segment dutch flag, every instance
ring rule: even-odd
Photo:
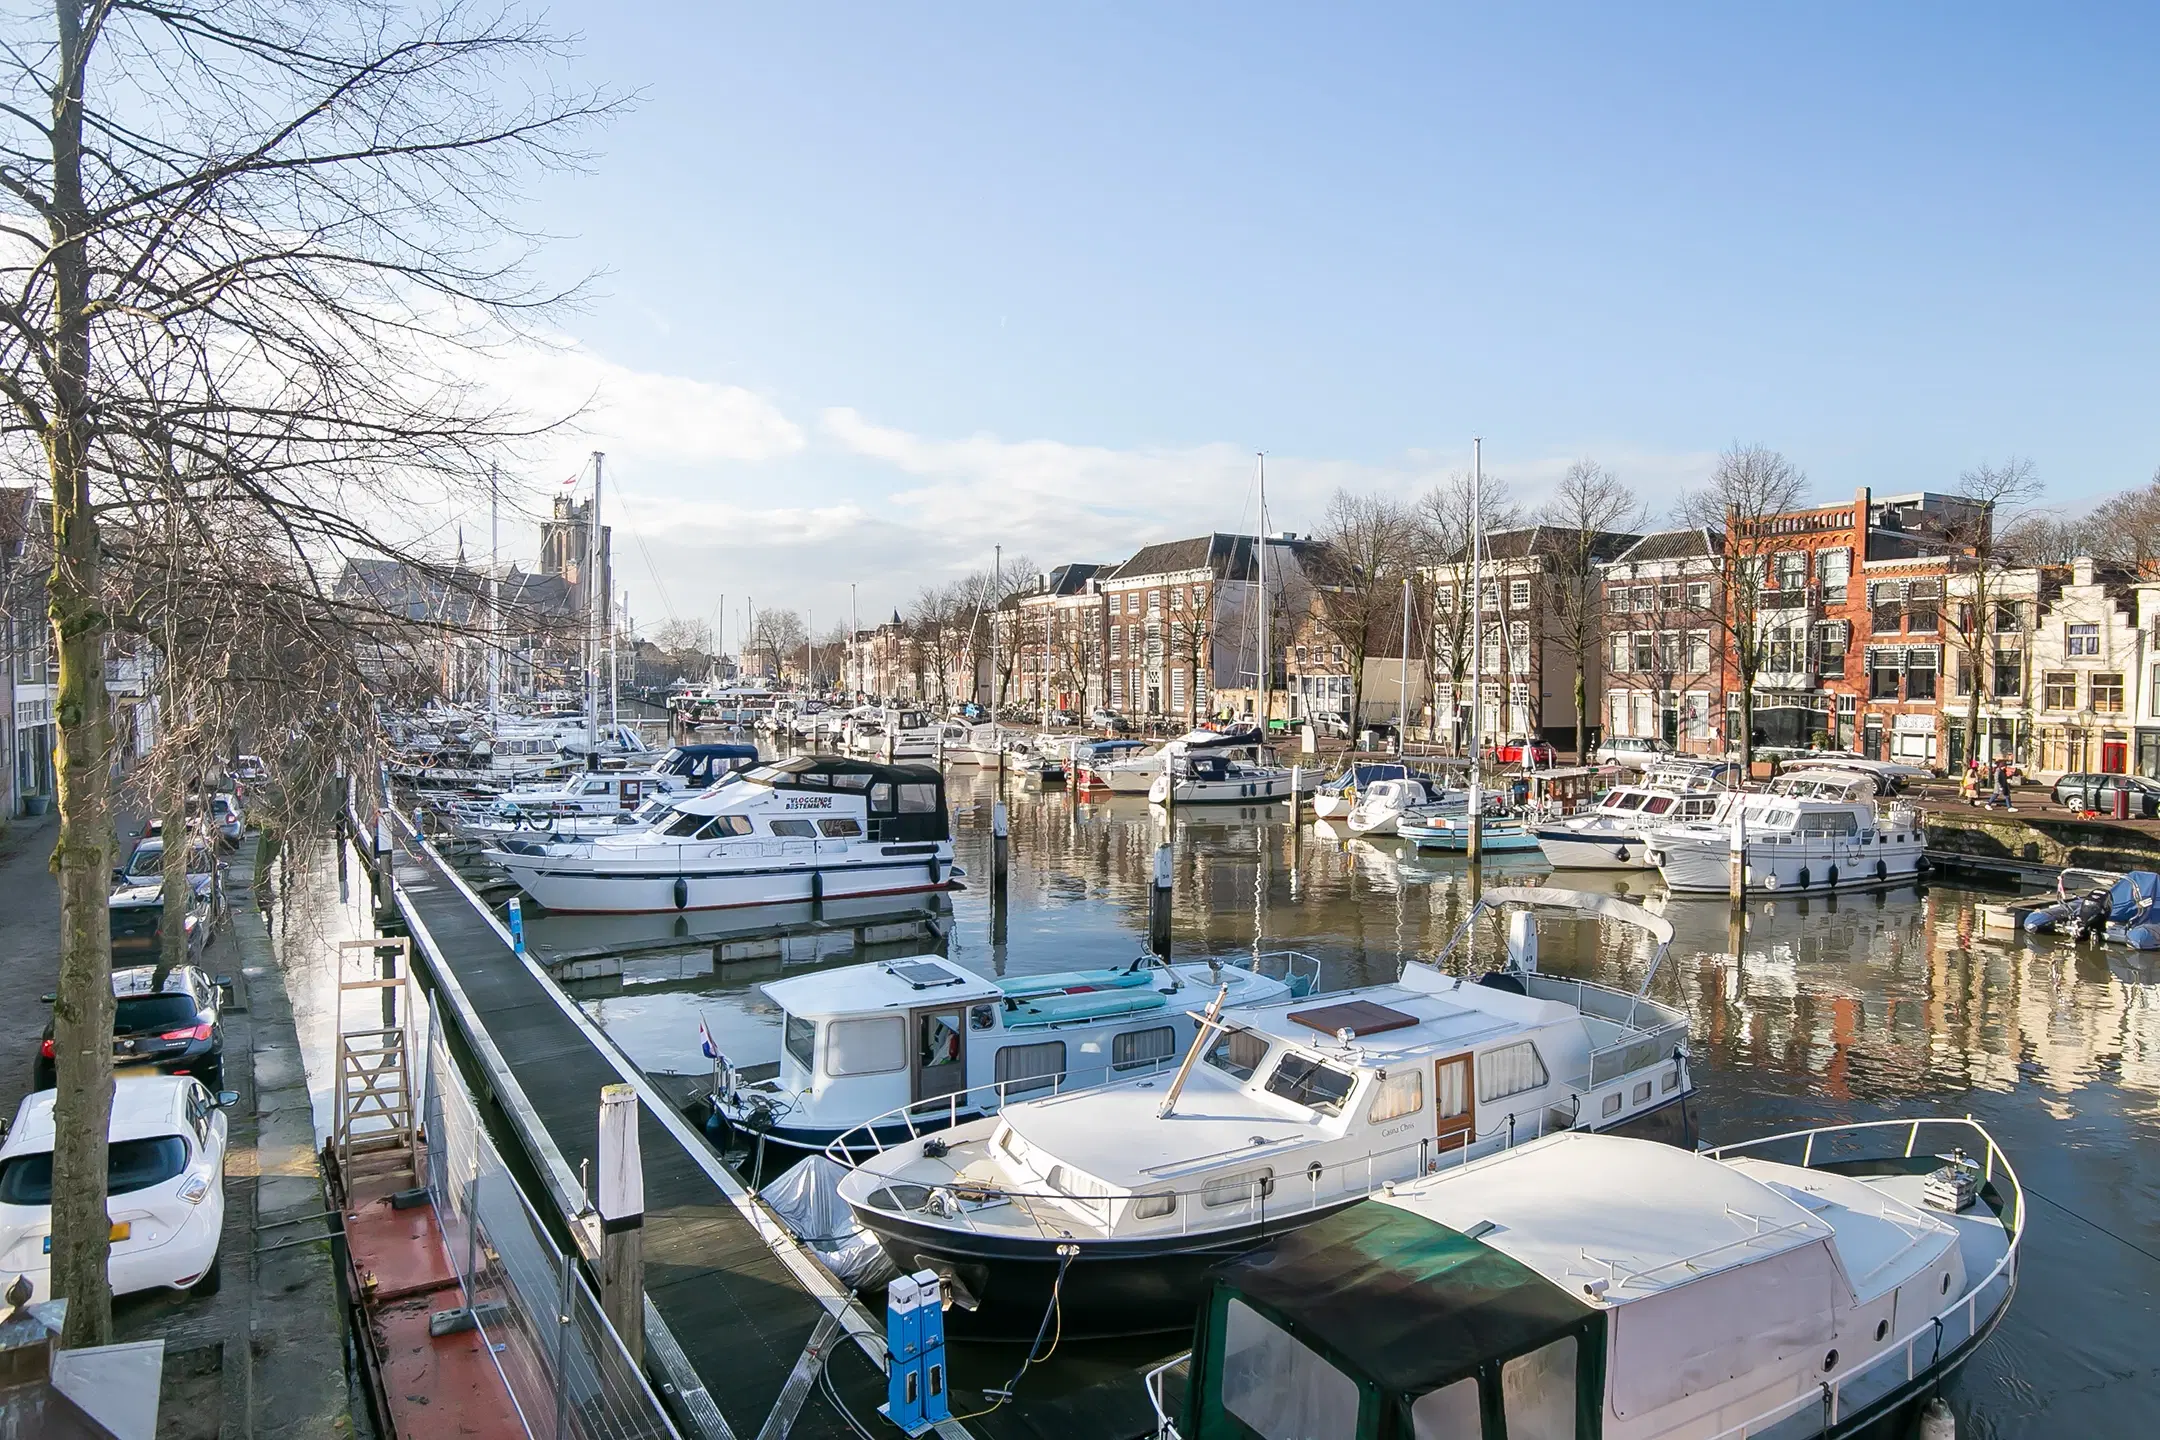
[[[706,1059],[718,1059],[717,1049],[705,1022],[701,1016],[699,1027],[701,1052]]]

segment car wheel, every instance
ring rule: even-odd
[[[219,1254],[214,1253],[206,1270],[193,1286],[189,1287],[189,1294],[197,1296],[214,1296],[220,1291],[222,1283],[222,1269]]]

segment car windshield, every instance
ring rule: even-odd
[[[195,1026],[197,1022],[197,1006],[192,997],[182,993],[166,993],[153,996],[135,996],[122,998],[116,1001],[114,1034],[157,1032]]]
[[[111,1142],[108,1153],[108,1194],[119,1195],[146,1189],[173,1179],[187,1169],[188,1147],[183,1137],[174,1135]],[[52,1198],[52,1153],[44,1151],[22,1153],[0,1162],[0,1205],[47,1206]]]

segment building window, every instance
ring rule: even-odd
[[[1610,613],[1625,613],[1629,607],[1629,593],[1625,588],[1617,586],[1607,586],[1607,608]],[[1442,604],[1446,603],[1443,599]]]
[[[1710,607],[1710,586],[1708,582],[1691,582],[1686,587],[1686,603],[1692,610],[1707,611]]]
[[[1815,558],[1817,579],[1823,587],[1825,603],[1841,603],[1845,600],[1851,565],[1851,552],[1843,548],[1818,551]]]
[[[1936,580],[1913,581],[1907,605],[1908,632],[1923,634],[1936,633],[1940,626],[1941,582]]]
[[[2012,650],[1996,650],[1993,657],[1992,694],[1999,698],[2016,697],[2022,693],[2021,677],[2022,665],[2022,651]]]
[[[1898,585],[1894,582],[1882,582],[1870,585],[1871,629],[1876,633],[1894,633],[1899,632],[1902,608]]]
[[[1612,638],[1612,667],[1617,671],[1624,671],[1631,668],[1629,661],[1629,637],[1625,634],[1615,634]]]
[[[2147,713],[2149,718],[2160,718],[2160,664],[2156,664],[2151,669],[2149,676],[2148,700]]]
[[[1509,596],[1511,606],[1518,609],[1527,608],[1531,601],[1531,589],[1530,582],[1526,580],[1515,580],[1510,583]]]
[[[1695,674],[1705,674],[1711,669],[1711,647],[1708,632],[1698,630],[1688,633],[1688,672]]]
[[[1818,650],[1823,670],[1842,669],[1848,645],[1848,631],[1847,622],[1839,621],[1820,622],[1817,627]]]
[[[1681,663],[1681,635],[1676,631],[1663,631],[1658,634],[1658,649],[1660,669],[1668,673],[1679,671]]]
[[[1937,658],[1933,649],[1907,649],[1906,654],[1906,699],[1911,700],[1932,700],[1936,698]]]
[[[2091,707],[2096,713],[2119,714],[2125,710],[2125,691],[2123,675],[2119,672],[2093,674],[2090,679]]]
[[[1645,586],[1636,588],[1633,592],[1633,607],[1636,612],[1643,613],[1649,612],[1654,608],[1656,592],[1654,587]]]
[[[1785,551],[1776,556],[1776,572],[1777,584],[1781,590],[1795,590],[1804,587],[1808,566],[1808,553],[1800,551]]]
[[[2063,671],[2043,672],[2043,695],[2042,708],[2046,710],[2073,710],[2077,708],[2077,684],[2075,672]]]
[[[2099,625],[2095,624],[2072,624],[2067,627],[2065,654],[2070,657],[2098,657],[2100,653]]]
[[[1173,589],[1170,593],[1170,607],[1173,611],[1182,612],[1184,607],[1185,592],[1181,589]]]
[[[1899,686],[1900,674],[1895,651],[1871,649],[1869,655],[1870,699],[1899,699],[1900,690]]]
[[[1632,637],[1633,649],[1633,668],[1642,671],[1651,671],[1655,668],[1654,636],[1651,632],[1635,632]]]

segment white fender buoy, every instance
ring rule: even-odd
[[[1914,1440],[1954,1440],[1956,1429],[1954,1416],[1946,1401],[1940,1396],[1935,1396],[1923,1407],[1914,1430]]]

